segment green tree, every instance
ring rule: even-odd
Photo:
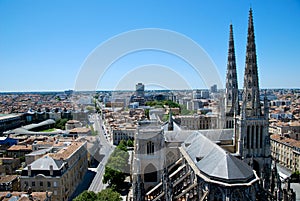
[[[126,175],[122,172],[114,168],[108,167],[110,166],[105,166],[105,172],[103,178],[103,183],[108,183],[115,191],[119,190],[123,183],[125,179]]]
[[[92,191],[86,191],[88,190],[84,191],[74,199],[72,200],[75,201],[95,201],[97,199],[97,195]]]
[[[121,195],[117,192],[110,188],[108,188],[103,190],[97,194],[97,201],[120,201],[122,200]]]
[[[117,147],[117,148],[126,152],[127,150],[127,142],[125,140],[121,140],[118,146]]]
[[[127,142],[127,146],[130,147],[134,147],[134,144],[132,140],[130,138]]]
[[[56,120],[56,122],[54,126],[55,128],[65,130],[65,125],[68,120],[68,119],[63,118],[65,119],[60,119]]]
[[[144,110],[146,118],[149,119],[150,119],[149,113],[149,109],[145,109],[145,112]]]
[[[83,192],[74,199],[72,200],[75,201],[120,201],[122,200],[121,195],[117,192],[110,188],[108,188],[103,190],[98,193],[97,194],[91,191],[85,191]]]
[[[111,186],[110,187],[117,191],[119,191],[126,177],[126,172],[129,172],[129,166],[128,162],[129,158],[129,154],[127,151],[126,141],[121,141],[120,143],[113,152],[109,158],[105,167],[105,171],[103,177],[103,183],[107,183]]]

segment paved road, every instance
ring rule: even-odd
[[[96,193],[101,191],[101,190],[106,188],[107,184],[103,184],[102,180],[105,168],[105,164],[106,164],[108,159],[110,155],[114,149],[114,145],[113,147],[107,140],[104,134],[102,127],[102,120],[98,114],[96,114],[92,116],[92,117],[94,121],[94,128],[97,132],[98,130],[98,135],[100,142],[101,149],[100,150],[100,154],[105,156],[103,158],[102,160],[101,160],[98,166],[94,171],[96,171],[96,174],[88,190],[90,191],[94,191]]]

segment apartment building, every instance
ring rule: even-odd
[[[125,127],[121,127],[113,128],[112,131],[113,138],[113,143],[114,145],[118,145],[122,139],[126,141],[130,139],[133,140],[135,135],[136,130],[136,126],[134,125],[129,125]]]
[[[66,146],[62,148],[56,153],[52,153],[48,154],[43,157],[36,160],[23,169],[21,175],[20,179],[21,183],[21,190],[27,190],[30,186],[33,191],[39,191],[44,192],[48,191],[53,192],[52,201],[65,201],[70,199],[70,197],[74,192],[76,188],[82,180],[86,172],[88,167],[87,156],[87,147],[86,142],[66,142],[65,144]]]
[[[274,160],[275,160],[285,167],[291,170],[292,171],[300,171],[300,141],[290,138],[288,138],[278,134],[274,134],[270,136],[271,148],[271,153]]]

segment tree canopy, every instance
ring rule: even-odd
[[[119,191],[126,177],[126,171],[128,174],[129,170],[129,166],[128,162],[129,158],[129,154],[127,151],[126,141],[121,141],[120,143],[113,152],[109,158],[105,167],[105,172],[103,178],[103,183],[107,183],[115,190]]]
[[[65,130],[65,124],[67,123],[68,119],[62,118],[64,119],[60,119],[56,120],[54,127],[60,129]]]
[[[119,193],[114,191],[110,188],[108,188],[103,190],[98,193],[97,194],[92,191],[85,191],[83,192],[74,199],[72,200],[75,201],[110,201],[121,201],[122,199]]]

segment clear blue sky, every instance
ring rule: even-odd
[[[233,24],[239,82],[239,87],[242,87],[244,69],[248,16],[250,5],[253,9],[258,62],[261,88],[300,88],[300,0],[273,0],[217,1],[213,0],[201,1],[182,1],[168,0],[164,1],[140,0],[135,1],[67,0],[0,0],[0,65],[1,69],[0,78],[0,91],[41,91],[73,89],[81,66],[89,54],[99,45],[110,38],[120,33],[136,29],[149,28],[159,28],[171,30],[185,35],[198,43],[209,55],[216,65],[222,79],[225,80],[229,32],[229,23]],[[122,67],[127,71],[143,64],[160,63],[176,68],[180,67],[187,68],[181,61],[175,58],[171,59],[163,53],[148,51],[122,58],[115,67],[111,69],[99,84],[98,89],[108,89],[115,85],[121,75],[117,75]],[[193,88],[204,88],[203,83],[192,79],[191,84]]]

